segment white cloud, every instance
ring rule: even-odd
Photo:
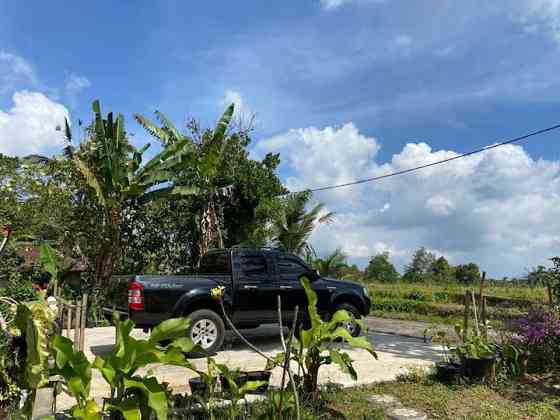
[[[25,83],[35,85],[39,83],[38,78],[32,65],[22,57],[6,51],[0,50],[0,93],[4,93],[9,91],[18,83]]]
[[[347,4],[354,3],[368,3],[366,2],[375,3],[380,3],[384,1],[385,0],[320,0],[321,6],[323,10],[325,10],[330,11],[335,10]]]
[[[21,156],[31,154],[53,154],[59,152],[64,142],[61,132],[56,131],[56,127],[64,124],[64,120],[69,116],[68,110],[62,105],[51,100],[43,94],[38,92],[19,91],[13,94],[13,107],[6,111],[0,110],[0,153]]]
[[[83,90],[87,88],[91,87],[91,82],[87,77],[75,74],[70,74],[67,78],[65,84],[65,93],[71,97],[75,97],[78,94]]]
[[[436,215],[442,216],[446,216],[450,215],[453,211],[455,207],[454,203],[449,199],[439,195],[431,197],[426,201],[425,207],[430,210]]]
[[[333,10],[338,8],[346,3],[348,3],[352,0],[321,0],[321,5],[323,9],[328,10]]]
[[[509,145],[456,161],[368,184],[316,193],[314,199],[323,202],[338,215],[333,224],[318,229],[313,238],[313,244],[322,254],[340,247],[360,264],[366,264],[368,256],[387,249],[401,268],[420,245],[437,251],[456,263],[474,261],[495,277],[523,274],[524,268],[539,264],[548,265],[547,259],[560,253],[560,238],[555,232],[560,232],[560,162],[532,159],[521,146]],[[281,152],[283,173],[288,187],[293,190],[341,183],[400,170],[455,156],[457,152],[449,150],[433,150],[427,143],[409,143],[388,162],[378,162],[379,143],[375,138],[361,134],[353,123],[338,127],[293,129],[283,134],[257,142],[256,153]]]
[[[560,45],[560,0],[525,0],[523,3],[523,9],[520,14],[520,19],[523,24],[526,31],[530,33],[542,30],[549,33],[556,42]]]
[[[396,47],[403,48],[409,47],[412,43],[413,41],[411,37],[407,35],[403,34],[398,34],[393,40],[393,42]]]
[[[240,92],[232,89],[227,89],[224,96],[220,102],[220,107],[226,107],[233,103],[235,107],[235,116],[242,118],[252,118],[254,114],[248,106],[244,100]]]

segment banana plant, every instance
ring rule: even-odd
[[[189,151],[193,152],[191,156],[194,160],[191,173],[198,188],[196,195],[202,198],[203,203],[200,215],[200,225],[201,235],[198,252],[201,256],[210,248],[224,246],[219,217],[219,196],[228,196],[232,193],[230,186],[219,185],[219,171],[223,164],[223,158],[228,139],[227,130],[234,114],[234,105],[230,104],[222,115],[214,129],[205,131],[200,137],[199,143],[179,131],[163,113],[156,111],[156,116],[162,126],[160,127],[149,119],[139,114],[134,115],[135,119],[153,136],[157,138],[165,147],[172,147],[186,143]]]
[[[93,283],[101,287],[107,284],[122,253],[121,226],[127,207],[133,204],[142,204],[165,197],[190,195],[198,193],[198,188],[193,182],[188,185],[178,185],[174,182],[176,174],[192,167],[196,164],[192,143],[188,139],[182,138],[172,144],[164,144],[163,149],[147,162],[143,163],[143,155],[150,146],[149,142],[138,150],[129,142],[125,127],[124,118],[120,113],[115,119],[111,111],[103,118],[99,101],[95,100],[93,104],[94,120],[88,131],[87,140],[69,154],[88,185],[94,193],[97,201],[103,213],[103,222],[104,238],[100,243],[94,264]],[[67,128],[67,141],[71,142],[71,134]]]
[[[75,351],[71,340],[62,336],[56,336],[53,341],[52,352],[55,362],[52,374],[61,376],[64,380],[66,384],[67,392],[78,402],[70,410],[72,418],[84,420],[97,420],[101,418],[99,405],[92,399],[90,399],[90,390],[92,375],[92,366],[82,351]]]
[[[303,391],[313,399],[318,399],[318,376],[321,367],[334,363],[345,373],[350,375],[353,380],[357,380],[357,374],[352,365],[353,361],[348,353],[341,350],[335,343],[342,342],[353,348],[363,349],[377,359],[377,355],[372,344],[364,336],[354,337],[342,325],[350,322],[357,323],[364,329],[366,328],[361,321],[354,319],[346,310],[339,310],[327,321],[322,320],[317,309],[317,295],[311,287],[308,279],[302,278],[301,283],[305,291],[308,302],[308,314],[310,325],[307,330],[300,326],[299,340],[294,339],[294,343],[288,351],[291,359],[298,363],[298,369],[301,374]],[[275,361],[281,361],[286,357],[282,353],[275,356]]]
[[[228,386],[227,395],[231,402],[229,406],[229,414],[230,418],[235,419],[239,417],[239,410],[238,404],[248,393],[256,391],[262,386],[268,383],[264,381],[248,381],[240,385],[235,380],[239,373],[237,371],[229,369],[226,365],[220,364],[215,364],[222,377],[227,381]]]
[[[23,410],[24,415],[30,416],[32,412],[36,389],[40,388],[48,384],[49,378],[48,360],[50,353],[50,337],[54,330],[54,320],[56,316],[56,312],[52,310],[44,299],[20,303],[15,306],[15,316],[12,324],[14,328],[13,335],[20,344],[13,357],[24,356],[23,372],[17,378],[19,387],[29,391]]]
[[[135,324],[130,320],[122,321],[115,317],[116,335],[116,343],[111,352],[104,358],[97,356],[93,364],[95,368],[99,370],[110,388],[110,397],[104,405],[104,410],[120,413],[126,420],[148,419],[153,414],[159,420],[166,420],[169,405],[168,398],[163,385],[159,383],[155,377],[138,375],[138,370],[152,363],[158,363],[174,365],[185,367],[195,370],[186,357],[186,353],[203,351],[199,347],[194,345],[187,333],[191,320],[184,318],[174,318],[164,321],[154,328],[148,339],[135,339],[130,334]]]

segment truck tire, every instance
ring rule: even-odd
[[[361,315],[358,309],[353,305],[349,303],[344,303],[337,305],[333,313],[333,314],[340,310],[345,310],[355,319],[360,319]],[[361,329],[359,325],[350,323],[346,323],[343,327],[349,331],[353,337],[357,337],[361,334]]]
[[[192,321],[188,331],[188,336],[208,353],[212,354],[218,351],[221,347],[224,341],[225,335],[225,327],[222,319],[215,311],[204,309],[199,309],[186,316]]]

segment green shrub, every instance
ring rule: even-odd
[[[427,298],[426,294],[419,290],[414,290],[404,296],[406,300],[407,299],[418,301],[425,301],[428,299]]]

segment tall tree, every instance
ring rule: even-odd
[[[321,276],[328,277],[335,277],[339,275],[343,269],[348,268],[347,257],[340,249],[337,249],[323,258],[318,258],[313,261],[312,265],[314,269],[318,270]]]
[[[389,252],[384,252],[376,255],[371,258],[364,272],[364,279],[371,281],[377,281],[391,283],[397,282],[399,279],[399,274],[392,263],[389,261]]]
[[[181,142],[187,143],[191,149],[195,164],[192,169],[184,173],[175,174],[175,180],[182,182],[183,177],[193,178],[194,182],[198,189],[197,195],[202,199],[203,204],[199,215],[200,233],[199,252],[201,256],[213,247],[224,248],[224,237],[222,229],[222,208],[220,204],[220,197],[230,196],[232,191],[231,185],[222,185],[220,181],[220,170],[225,165],[224,158],[229,138],[226,134],[234,111],[234,106],[232,103],[226,110],[213,130],[200,131],[196,126],[193,133],[199,138],[193,138],[182,133],[160,112],[156,110],[156,115],[163,127],[159,127],[147,118],[137,114],[135,116],[136,120],[149,132],[157,138],[165,145],[172,146]]]
[[[271,227],[272,241],[275,246],[293,254],[300,255],[304,255],[310,246],[308,242],[313,231],[318,225],[331,222],[334,218],[334,212],[324,212],[324,206],[321,202],[316,204],[308,211],[305,209],[311,197],[311,192],[303,192],[290,195],[281,199],[278,203],[272,219]]]
[[[467,264],[461,265],[457,265],[455,268],[455,276],[456,280],[460,283],[467,284],[472,284],[478,282],[480,279],[480,270],[477,264],[471,262]]]
[[[86,139],[77,150],[70,151],[79,170],[92,190],[102,211],[102,223],[99,228],[103,236],[97,247],[92,280],[94,285],[103,286],[107,284],[122,255],[122,227],[128,213],[133,206],[146,203],[159,198],[181,195],[197,194],[199,189],[193,185],[176,185],[173,175],[186,167],[191,167],[196,164],[193,158],[190,142],[183,140],[170,144],[164,145],[163,150],[146,163],[142,164],[143,153],[148,149],[149,143],[139,150],[129,143],[124,124],[124,117],[119,114],[115,120],[111,112],[103,119],[99,102],[95,100],[92,106],[95,116],[93,123],[88,130]]]
[[[421,282],[425,281],[429,278],[430,274],[430,269],[434,263],[436,259],[434,254],[428,251],[423,246],[414,253],[413,258],[410,264],[406,266],[404,274],[402,279],[410,282]]]
[[[452,273],[452,268],[449,264],[445,257],[441,256],[435,260],[430,267],[430,271],[431,275],[436,281],[441,282],[450,281]]]

